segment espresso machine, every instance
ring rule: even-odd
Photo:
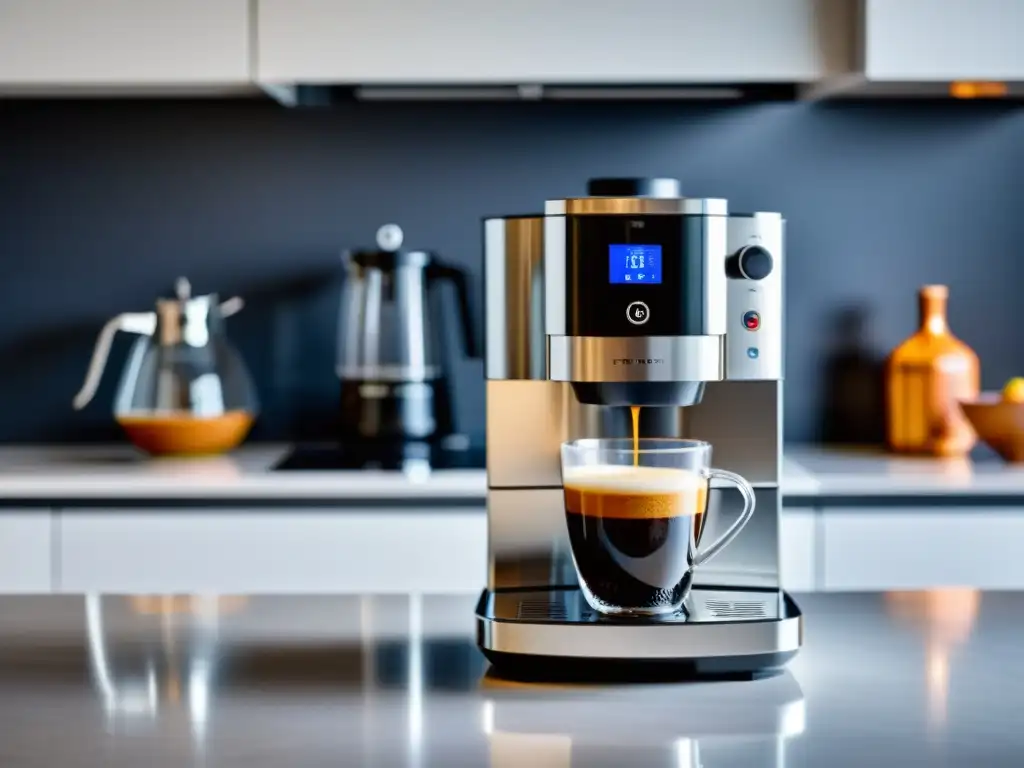
[[[485,334],[488,575],[476,612],[479,647],[497,668],[536,670],[673,668],[692,674],[751,674],[785,665],[802,645],[802,615],[780,580],[780,540],[783,373],[784,218],[778,213],[729,214],[727,200],[690,198],[646,194],[652,185],[636,184],[637,195],[621,196],[622,180],[591,182],[588,197],[548,200],[543,214],[485,219],[484,224]],[[640,436],[697,438],[713,444],[713,465],[743,475],[755,489],[756,507],[752,519],[723,553],[697,570],[685,613],[659,619],[612,619],[593,612],[580,591],[566,532],[559,452],[562,441],[588,437],[628,437],[631,433],[630,406],[641,406]],[[742,513],[740,492],[712,484],[709,495],[710,516],[701,537],[714,537]],[[630,269],[624,253],[643,255],[647,269]]]

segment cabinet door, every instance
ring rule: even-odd
[[[817,576],[816,551],[818,517],[812,509],[787,510],[783,509],[780,521],[781,584],[787,591],[814,591],[819,588]]]
[[[314,511],[285,509],[250,511],[188,509],[179,511],[142,509],[108,511],[64,511],[60,519],[60,592],[104,591],[109,592],[339,593],[476,592],[486,584],[486,514],[482,511],[433,512],[383,509]]]
[[[825,64],[814,0],[648,0],[642,4],[553,2],[546,0],[456,0],[417,3],[400,0],[258,0],[258,79],[263,82],[403,83],[602,83],[645,82],[806,81],[822,76]]]
[[[965,2],[926,0],[867,0],[865,8],[865,71],[869,79],[907,81],[988,80],[1019,80],[1024,78],[1024,55],[1021,48],[1021,32],[1024,28],[1024,3],[1019,0],[972,0]]]
[[[52,512],[48,509],[1,509],[0,514],[0,593],[37,593],[52,591],[52,544],[51,540],[52,526]]]
[[[248,0],[0,0],[0,85],[88,85],[103,86],[136,85],[242,84],[251,81],[249,42],[251,37]]]
[[[973,587],[983,589],[1024,589],[1024,560],[1019,556],[1024,546],[1024,509],[992,509],[964,507],[934,510],[830,508],[823,510],[824,541],[823,550],[824,589],[832,590],[916,589],[934,587]]]

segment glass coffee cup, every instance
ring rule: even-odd
[[[667,438],[638,439],[601,439],[572,440],[561,445],[561,463],[565,507],[571,551],[584,598],[594,610],[606,615],[647,617],[671,615],[680,612],[692,586],[694,569],[710,560],[732,542],[751,518],[755,508],[754,490],[745,479],[734,473],[710,467],[712,446],[704,441]],[[701,539],[707,523],[709,487],[712,479],[728,481],[740,491],[745,505],[741,514],[717,540],[703,546]]]

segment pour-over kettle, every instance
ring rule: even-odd
[[[336,372],[341,384],[341,407],[340,430],[342,440],[364,442],[443,441],[455,434],[445,352],[452,349],[451,334],[445,331],[438,287],[447,282],[454,288],[463,350],[467,358],[481,357],[473,321],[467,272],[444,262],[434,251],[401,249],[404,237],[401,227],[390,223],[377,230],[376,249],[347,251],[341,256],[345,272],[340,304]]]
[[[175,297],[157,299],[155,312],[121,313],[107,322],[99,334],[82,388],[73,399],[74,409],[81,410],[92,401],[102,377],[115,335],[119,330],[139,335],[128,355],[114,401],[114,416],[134,445],[153,455],[219,454],[237,447],[247,435],[256,416],[258,404],[254,385],[242,358],[226,337],[223,320],[241,310],[244,301],[236,296],[221,303],[216,294],[193,296],[188,279],[178,278]]]

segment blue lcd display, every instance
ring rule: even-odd
[[[610,284],[660,284],[662,280],[661,245],[614,244],[609,246]]]

